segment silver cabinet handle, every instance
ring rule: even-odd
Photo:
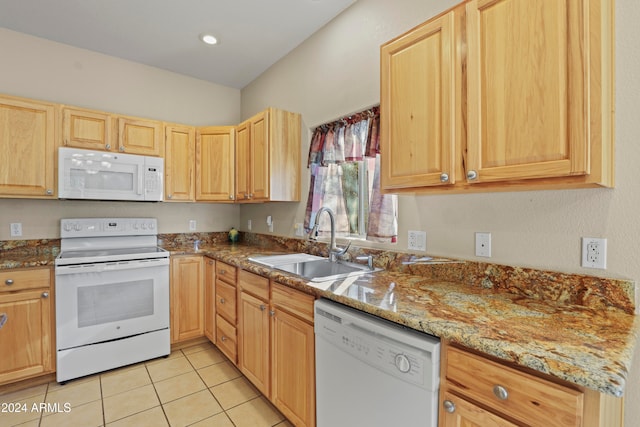
[[[224,342],[228,339],[224,336],[222,336],[221,339],[222,342]]]
[[[471,170],[467,172],[467,179],[469,180],[473,180],[477,179],[478,176],[477,171],[473,170]]]
[[[53,194],[53,190],[49,189],[46,190],[46,195],[51,195]]]
[[[119,149],[120,152],[124,152],[125,150],[124,146],[120,146]]]
[[[14,283],[15,282],[11,279],[6,279],[5,282],[6,285],[9,286],[13,285]]]
[[[449,181],[449,175],[446,173],[442,173],[440,176],[440,181],[443,183],[445,183]]]
[[[8,319],[8,315],[5,313],[0,313],[0,328],[2,328],[6,323]]]
[[[270,310],[269,313],[270,316],[273,317],[274,317],[276,312],[274,311],[276,310]]]
[[[220,303],[223,304],[225,303],[225,299],[224,298],[220,298]]]
[[[449,400],[445,400],[443,403],[444,410],[449,413],[454,413],[456,408],[455,403]]]
[[[226,274],[226,270],[222,269],[218,271],[220,272],[219,273],[222,275]]]
[[[49,292],[43,292],[41,296],[43,297],[41,298],[48,298],[49,296]]]
[[[261,304],[259,308],[260,308],[261,311],[265,311],[266,310],[266,306],[262,304]]]
[[[166,198],[171,199],[172,198],[172,194],[170,194],[166,196],[168,197]]]
[[[229,197],[230,200],[234,200],[234,195],[230,194]]]
[[[111,149],[111,145],[110,144],[106,144],[105,147],[106,150],[110,150]]]
[[[493,392],[494,396],[500,400],[507,400],[508,398],[508,392],[506,388],[500,385],[495,385],[493,388]]]

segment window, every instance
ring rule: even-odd
[[[336,236],[358,238],[382,242],[395,242],[397,238],[397,197],[393,195],[385,195],[380,192],[379,178],[380,160],[378,139],[379,107],[370,109],[318,127],[313,132],[308,161],[311,177],[305,220],[305,226],[309,231],[314,224],[316,214],[321,207],[328,207],[334,212],[336,227]],[[330,232],[329,215],[323,215],[320,219],[319,233],[324,234]]]

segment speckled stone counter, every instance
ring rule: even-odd
[[[352,258],[374,252],[376,266],[383,267],[384,271],[336,281],[312,284],[299,277],[265,267],[247,260],[248,256],[301,252],[326,255],[326,245],[270,236],[245,235],[243,244],[228,245],[225,233],[159,235],[159,244],[173,254],[199,254],[209,256],[272,279],[307,293],[326,298],[534,370],[601,392],[616,396],[623,394],[640,328],[638,317],[634,315],[634,282],[573,275],[473,262],[444,260],[417,264],[411,255],[354,248],[348,252]],[[30,250],[39,254],[28,257],[29,248],[0,249],[0,269],[52,265],[57,252],[54,243]],[[193,249],[195,240],[199,240],[198,250]]]

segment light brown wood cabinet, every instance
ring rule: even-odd
[[[56,128],[59,109],[56,105],[52,104],[14,97],[0,96],[0,197],[25,198],[56,198],[56,178],[55,174],[57,154],[56,150],[58,137]]]
[[[568,0],[553,2],[542,0],[469,0],[381,46],[381,143],[382,187],[389,192],[466,192],[613,186],[613,44],[613,4],[603,0]]]
[[[300,180],[301,118],[299,114],[276,109],[270,108],[259,113],[237,126],[237,141],[235,157],[236,171],[236,177],[235,200],[240,203],[274,201],[300,201]]]
[[[174,202],[178,201],[183,202],[195,201],[195,127],[176,125],[165,125],[165,150],[164,154],[165,164],[165,201],[169,201]]]
[[[172,256],[171,261],[171,289],[170,294],[171,340],[172,344],[178,342],[203,336],[204,332],[204,264],[202,256]]]
[[[233,266],[217,260],[215,265],[216,273],[216,286],[215,290],[216,294],[216,345],[230,361],[237,365],[238,361],[237,338],[237,301],[236,297],[237,289],[237,269]]]
[[[462,425],[475,426],[506,426],[523,425],[545,427],[551,425],[561,427],[613,427],[622,425],[622,399],[605,396],[593,391],[549,377],[545,378],[539,375],[451,345],[443,341],[441,365],[440,411],[439,427],[450,427]]]
[[[159,121],[120,116],[117,120],[118,126],[118,151],[123,153],[156,156],[164,156],[164,151],[163,124]]]
[[[0,385],[48,373],[54,372],[55,368],[54,322],[52,278],[52,271],[48,268],[36,268],[32,269],[16,270],[0,272],[0,314],[6,321],[0,332]]]
[[[314,297],[277,283],[255,274],[240,270],[238,277],[239,307],[238,311],[238,350],[239,368],[248,379],[296,426],[315,426],[315,346],[313,324],[313,307]]]
[[[214,345],[216,341],[216,329],[215,320],[216,312],[215,305],[216,307],[215,294],[215,260],[209,258],[205,258],[204,302],[204,334]]]
[[[104,112],[68,107],[63,107],[63,118],[62,131],[63,133],[62,144],[67,147],[108,151],[116,149],[114,142],[112,139],[114,130],[113,125],[112,115]]]
[[[231,126],[198,127],[196,134],[196,193],[195,197],[197,201],[224,202],[234,202],[235,158],[235,127]]]

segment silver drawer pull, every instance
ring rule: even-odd
[[[2,328],[4,326],[8,319],[8,317],[6,313],[0,313],[0,328]]]
[[[220,303],[223,304],[225,303],[225,299],[224,298],[220,298]]]
[[[10,286],[14,284],[14,280],[10,279],[6,279],[5,282],[6,285],[9,286]]]
[[[443,403],[444,410],[448,413],[454,413],[456,408],[455,403],[449,400],[445,400]]]
[[[266,310],[266,306],[264,305],[260,305],[260,307],[259,307],[261,311],[265,311]]]
[[[508,398],[508,392],[506,388],[500,385],[495,385],[493,388],[493,392],[494,396],[500,400],[507,400]]]
[[[43,297],[41,298],[48,298],[49,296],[49,292],[43,292],[41,296]]]
[[[224,342],[228,339],[224,336],[222,336],[221,339],[222,342]]]

